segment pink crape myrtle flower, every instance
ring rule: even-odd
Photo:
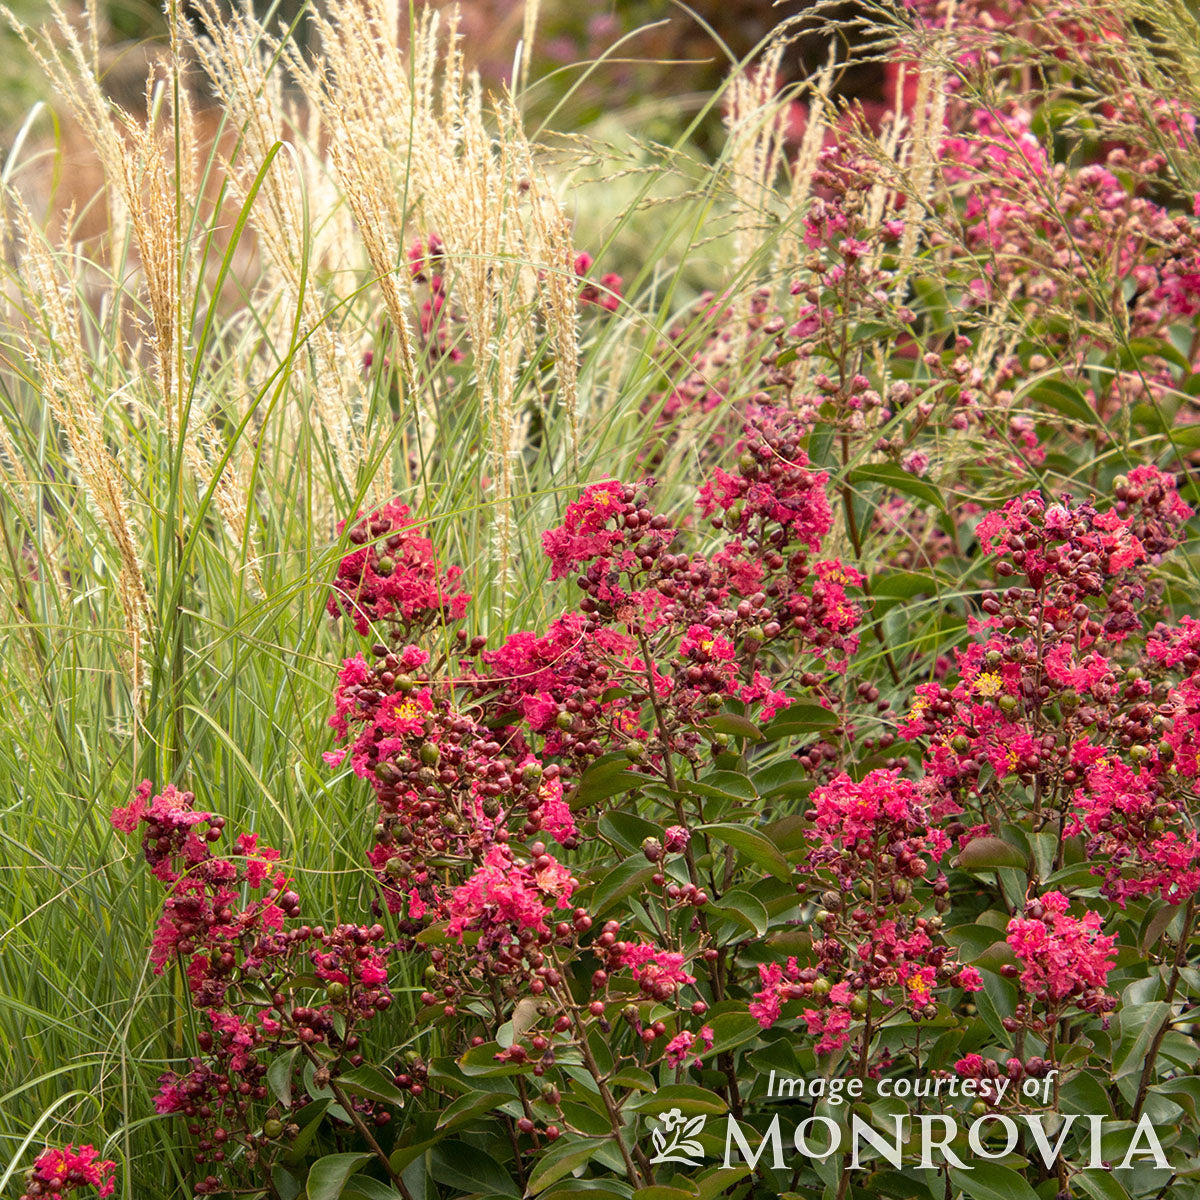
[[[1081,918],[1069,916],[1069,900],[1061,892],[1053,891],[1044,894],[1027,908],[1028,916],[1013,918],[1008,924],[1006,940],[1021,963],[1020,985],[1030,995],[1056,1009],[1069,999],[1081,1007],[1089,1007],[1104,989],[1108,974],[1115,961],[1115,936],[1101,934],[1102,919],[1098,913],[1088,912]]]
[[[714,1041],[714,1034],[711,1026],[703,1026],[697,1034],[684,1030],[675,1035],[666,1046],[664,1053],[668,1065],[679,1068],[691,1054],[693,1065],[700,1065],[702,1061],[702,1053],[693,1053],[695,1045],[699,1042],[704,1053],[711,1049]]]
[[[522,928],[542,932],[547,928],[546,918],[554,906],[566,908],[577,882],[566,868],[545,854],[532,864],[516,862],[506,847],[496,844],[488,852],[482,865],[450,896],[448,934],[459,941],[467,930],[479,930],[486,944],[498,944],[513,939]]]
[[[66,1195],[83,1189],[95,1189],[95,1195],[102,1198],[112,1196],[115,1190],[115,1162],[101,1159],[92,1145],[68,1145],[61,1148],[47,1148],[35,1160],[30,1179],[20,1200],[64,1200]]]

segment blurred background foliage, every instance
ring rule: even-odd
[[[555,112],[555,128],[587,128],[617,111],[638,109],[639,129],[653,137],[670,138],[712,98],[735,63],[745,60],[782,21],[801,20],[809,32],[790,46],[781,68],[786,84],[806,80],[828,57],[830,29],[839,28],[838,58],[842,65],[835,90],[841,97],[873,103],[880,95],[880,71],[850,45],[857,3],[804,0],[695,0],[690,4],[660,0],[610,0],[606,3],[542,0],[533,77],[542,80],[530,99],[536,116]],[[163,5],[152,0],[92,0],[108,35],[102,53],[105,82],[113,99],[135,112],[141,107],[147,61],[166,38]],[[524,18],[525,0],[460,0],[467,56],[492,87],[507,83]],[[27,111],[46,95],[34,65],[6,21],[0,30],[6,66],[0,77],[0,117],[5,149],[11,147]],[[321,0],[253,0],[256,13],[296,27],[298,41],[308,38],[306,10]],[[37,24],[48,6],[41,0],[13,0],[9,6],[19,21]],[[719,113],[702,123],[698,139],[704,144],[719,121]],[[86,0],[71,0],[64,7],[81,11]],[[183,15],[195,17],[187,0],[181,2]],[[225,8],[239,7],[242,0],[225,0]]]

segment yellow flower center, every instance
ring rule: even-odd
[[[977,694],[989,698],[996,696],[1003,690],[1003,682],[1000,676],[994,672],[986,672],[981,674],[973,681],[972,688]]]

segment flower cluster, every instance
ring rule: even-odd
[[[1086,786],[1077,789],[1067,828],[1068,835],[1086,834],[1088,853],[1104,876],[1104,892],[1121,903],[1138,896],[1155,895],[1172,904],[1179,904],[1200,892],[1200,836],[1191,823],[1187,805],[1172,798],[1174,777],[1146,760],[1138,768],[1114,758],[1099,759],[1086,773]]]
[[[365,636],[373,624],[391,625],[408,634],[431,624],[460,620],[471,597],[460,589],[461,567],[441,567],[431,540],[417,533],[408,506],[394,501],[351,523],[346,537],[355,548],[339,562],[335,583],[326,606],[334,618],[345,612],[358,632]],[[339,534],[346,529],[345,521],[338,526]]]
[[[1120,505],[1104,510],[1066,498],[1050,504],[1038,493],[1029,493],[984,516],[975,529],[982,546],[995,555],[994,571],[1007,587],[982,593],[982,618],[972,618],[972,628],[986,638],[956,649],[958,684],[932,682],[918,686],[914,704],[900,732],[906,740],[928,739],[924,766],[952,796],[978,795],[987,769],[998,779],[1015,778],[1063,803],[1106,749],[1103,736],[1119,730],[1121,744],[1135,755],[1157,750],[1149,703],[1153,689],[1141,668],[1127,670],[1118,659],[1131,639],[1144,631],[1144,614],[1153,611],[1154,585],[1146,573],[1148,553],[1140,535],[1144,531],[1158,554],[1173,545],[1190,510],[1157,471],[1131,486],[1122,481]]]
[[[60,1148],[46,1148],[36,1159],[32,1168],[28,1173],[20,1200],[64,1200],[73,1193],[86,1189],[101,1198],[113,1195],[115,1188],[115,1162],[101,1159],[92,1145],[67,1145]]]
[[[147,780],[139,786],[131,803],[111,814],[114,827],[129,835],[144,826],[143,851],[155,875],[169,890],[149,956],[157,973],[176,959],[184,964],[193,1005],[203,1016],[198,1048],[186,1071],[163,1074],[155,1103],[158,1112],[179,1114],[196,1140],[196,1162],[226,1164],[235,1143],[243,1144],[236,1158],[248,1168],[270,1154],[278,1138],[295,1138],[300,1128],[280,1121],[278,1108],[256,1126],[253,1111],[270,1100],[266,1079],[272,1055],[294,1047],[310,1055],[317,1044],[329,1049],[319,1066],[330,1078],[343,1059],[350,1066],[361,1065],[356,1027],[390,1007],[384,926],[341,924],[331,929],[299,923],[300,899],[278,866],[279,852],[258,844],[257,834],[238,835],[232,855],[220,856],[212,850],[223,834],[225,819],[193,809],[194,796],[169,785],[157,796]],[[223,1186],[218,1176],[210,1174],[196,1184],[196,1195],[213,1193]],[[375,1116],[370,1100],[357,1105],[360,1114]]]
[[[1006,940],[1020,963],[1019,980],[1023,992],[1045,1013],[1045,1022],[1034,1018],[1032,1026],[1039,1030],[1060,1018],[1068,1008],[1102,1014],[1116,1008],[1116,998],[1104,991],[1108,974],[1115,961],[1115,937],[1101,934],[1101,918],[1096,912],[1086,912],[1081,919],[1069,915],[1070,900],[1060,892],[1050,891],[1027,905],[1025,915],[1009,921]],[[1016,1021],[1030,1014],[1026,1006],[1019,1007]],[[1010,971],[1017,976],[1017,967]]]
[[[461,940],[466,930],[480,934],[477,946],[481,951],[512,942],[520,942],[523,930],[536,935],[548,932],[547,919],[553,908],[567,908],[577,882],[564,867],[543,851],[529,863],[518,863],[498,844],[488,851],[481,866],[453,892],[448,903],[450,918],[447,930],[450,937]]]
[[[982,983],[976,968],[960,966],[941,938],[942,916],[922,917],[912,911],[913,886],[943,857],[950,843],[937,822],[954,808],[933,809],[913,784],[894,770],[875,770],[858,783],[843,773],[813,791],[807,836],[810,849],[802,865],[805,877],[796,890],[805,896],[814,878],[826,887],[814,918],[813,965],[802,967],[796,959],[759,966],[761,987],[749,1009],[766,1028],[778,1021],[788,1000],[804,1002],[803,1017],[820,1054],[843,1048],[857,1024],[865,1048],[870,1042],[870,1026],[898,1004],[906,1006],[915,1021],[937,1016],[938,989],[980,990]],[[943,910],[950,885],[939,871],[931,886],[936,908]]]

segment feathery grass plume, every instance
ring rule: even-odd
[[[168,166],[168,149],[154,127],[152,116],[143,127],[131,125],[128,150],[123,162],[124,192],[130,204],[130,219],[139,250],[150,319],[148,337],[153,352],[168,440],[173,444],[176,431],[184,419],[183,402],[187,388],[180,282],[180,221],[175,202],[175,191]],[[147,111],[152,114],[156,107],[152,77],[147,84]]]
[[[517,410],[518,371],[533,340],[539,269],[561,270],[561,244],[539,247],[530,238],[521,209],[522,199],[545,182],[526,173],[529,153],[519,116],[510,101],[492,105],[495,133],[489,129],[478,74],[465,78],[457,27],[451,25],[437,103],[431,68],[418,75],[411,154],[421,213],[427,229],[436,231],[442,242],[447,278],[471,339],[480,407],[490,443],[496,556],[502,589],[509,576],[516,528],[511,505],[514,492],[514,469],[529,419]],[[533,262],[526,256],[536,248],[552,250],[556,262]],[[543,214],[549,215],[549,201],[543,201]]]
[[[66,38],[67,58],[48,38],[41,62],[96,146],[107,183],[134,235],[138,270],[149,318],[146,339],[153,353],[155,377],[161,402],[158,406],[170,448],[178,444],[202,492],[212,486],[217,507],[236,546],[249,536],[238,483],[226,474],[213,481],[212,433],[188,429],[192,364],[187,354],[186,297],[197,294],[202,238],[188,237],[188,226],[199,206],[199,165],[195,117],[185,79],[178,3],[173,0],[168,9],[170,52],[165,79],[153,67],[148,75],[145,96],[146,119],[142,121],[102,100],[100,108],[81,110],[81,104],[102,95],[92,60],[56,8],[59,33]],[[106,293],[118,305],[132,291],[128,282]],[[88,28],[93,48],[98,39],[93,13]],[[115,145],[124,149],[114,162]]]
[[[735,331],[744,329],[749,313],[751,289],[742,279],[764,239],[764,221],[777,202],[776,182],[782,157],[784,134],[784,107],[777,95],[779,70],[788,39],[786,34],[776,37],[753,66],[743,66],[728,85],[724,119],[727,132],[727,155],[731,179],[734,228],[734,291],[730,298]],[[744,343],[739,337],[732,353],[742,354]]]
[[[800,220],[811,194],[812,180],[828,129],[829,95],[833,80],[836,61],[836,46],[831,46],[827,62],[817,73],[806,94],[808,110],[804,132],[788,173],[788,190],[786,201],[788,219],[778,241],[776,255],[776,270],[781,273],[797,268],[803,257],[803,243],[800,233]]]
[[[529,74],[540,9],[540,0],[525,0],[523,16],[521,60],[517,79],[515,81],[515,91],[523,91],[528,83]]]
[[[56,0],[50,2],[53,25],[39,38],[23,27],[21,33],[42,68],[89,139],[102,169],[109,209],[111,254],[120,254],[124,228],[132,228],[139,274],[150,319],[146,338],[153,352],[163,420],[172,445],[180,431],[187,388],[182,297],[193,292],[198,268],[196,252],[184,244],[185,214],[195,210],[197,171],[195,122],[183,76],[177,4],[169,5],[170,55],[165,80],[153,66],[147,76],[145,96],[147,117],[144,121],[119,108],[103,94],[96,65],[99,37],[96,12],[88,6],[85,28],[88,40],[86,48]],[[105,291],[117,308],[116,329],[121,327],[119,311],[134,290],[127,285]],[[163,124],[170,136],[159,130],[159,113],[165,105]]]
[[[83,27],[88,40],[86,47],[58,0],[47,0],[46,9],[52,22],[40,36],[6,7],[0,7],[0,14],[15,29],[40,69],[58,92],[101,166],[107,222],[106,250],[115,260],[125,243],[129,214],[128,195],[126,189],[124,124],[114,115],[115,107],[105,95],[99,81],[99,27],[93,4],[86,5]],[[119,328],[124,294],[117,288],[112,299],[118,307],[113,318]]]
[[[913,112],[908,160],[910,187],[903,215],[904,229],[901,239],[896,289],[899,296],[904,281],[912,271],[924,213],[928,210],[937,176],[937,163],[944,130],[947,96],[947,78],[945,68],[939,57],[930,62],[923,59],[918,68],[918,79]],[[946,35],[953,29],[954,7],[953,1],[947,8]]]
[[[232,190],[245,202],[253,180],[261,174],[261,187],[250,208],[250,219],[269,260],[268,285],[279,286],[298,315],[307,355],[294,355],[289,364],[299,383],[305,376],[333,466],[326,498],[334,511],[357,489],[364,453],[355,431],[356,416],[363,408],[361,373],[344,336],[326,319],[332,297],[311,273],[309,234],[294,170],[297,155],[284,153],[262,170],[278,147],[291,145],[281,117],[284,110],[279,70],[280,44],[248,10],[226,15],[213,0],[197,0],[193,8],[203,29],[189,29],[188,42],[211,80],[221,104],[241,134],[240,155],[227,166]]]
[[[11,202],[22,250],[21,271],[27,305],[34,317],[25,330],[25,349],[40,385],[40,395],[61,430],[85,492],[108,533],[117,556],[116,587],[126,624],[133,709],[138,710],[145,666],[141,647],[149,629],[150,609],[129,511],[129,495],[116,461],[105,440],[103,407],[95,393],[95,371],[82,340],[78,291],[66,275],[62,264],[74,262],[75,254],[68,240],[55,255],[19,197],[12,195]]]
[[[321,49],[319,58],[307,60],[292,43],[284,49],[289,67],[314,112],[319,113],[326,138],[326,149],[372,266],[400,352],[399,382],[412,404],[421,438],[427,444],[435,425],[413,351],[411,276],[403,269],[408,180],[409,144],[414,118],[410,68],[401,49],[395,11],[389,12],[381,0],[331,0],[324,10],[314,10],[312,18]],[[427,10],[417,23],[410,51],[413,77],[423,78],[434,69],[440,46],[436,11]]]
[[[265,594],[248,507],[249,487],[240,457],[231,451],[228,456],[213,423],[193,419],[185,445],[185,452],[189,466],[205,491],[211,487],[214,502],[231,540],[231,547],[235,553],[244,546],[245,556],[241,565],[250,592],[259,598]]]

